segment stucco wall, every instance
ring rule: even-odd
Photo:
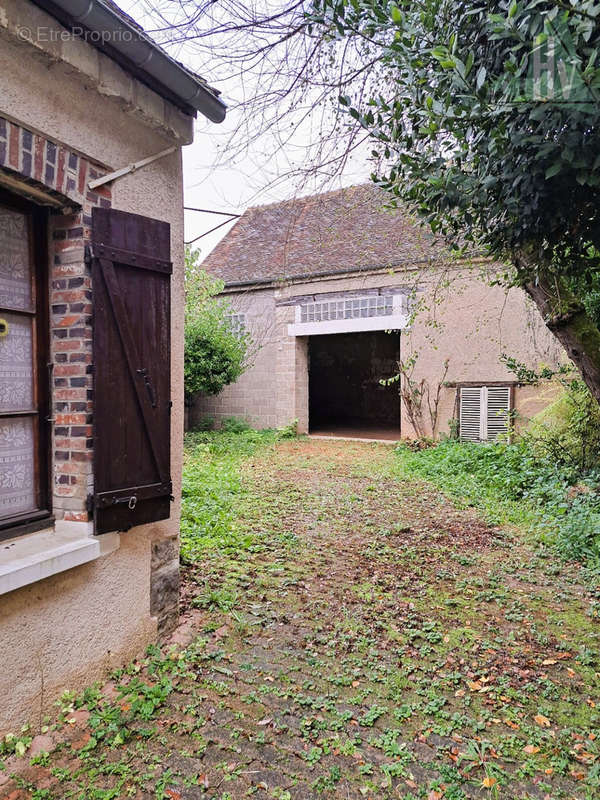
[[[272,291],[274,297],[274,337],[277,341],[265,353],[259,369],[251,370],[238,382],[210,401],[210,414],[217,417],[233,414],[248,417],[257,427],[271,427],[274,406],[276,425],[284,425],[297,418],[301,432],[308,430],[308,394],[307,337],[288,337],[287,327],[294,319],[294,297],[402,286],[414,295],[416,314],[413,325],[401,334],[401,359],[418,354],[414,375],[416,380],[426,379],[433,391],[442,379],[445,359],[449,360],[447,382],[514,382],[516,377],[500,362],[500,354],[505,353],[536,368],[542,364],[555,365],[565,358],[561,347],[545,326],[537,310],[521,290],[491,286],[480,264],[469,269],[457,267],[425,273],[408,271],[370,273],[352,277],[340,276],[290,284],[269,290],[243,293],[248,314],[267,312],[259,298]],[[515,387],[515,406],[520,425],[550,402],[555,391],[553,387]],[[442,388],[439,412],[439,432],[447,432],[455,410],[456,388]],[[402,436],[415,436],[404,409],[402,415]],[[226,295],[235,305],[241,296],[239,291]],[[262,415],[261,408],[269,408],[269,415]]]
[[[138,528],[120,536],[120,548],[113,554],[0,597],[0,643],[4,663],[0,675],[0,733],[49,710],[61,690],[81,687],[103,676],[106,667],[126,662],[157,636],[157,619],[151,615],[151,551],[160,570],[164,556],[164,584],[172,583],[179,523],[183,417],[182,367],[183,355],[183,229],[181,154],[177,152],[113,183],[112,207],[169,221],[174,269],[172,279],[172,443],[171,464],[174,497],[170,520]],[[146,99],[147,114],[141,114],[118,97],[120,70],[114,71],[112,87],[83,80],[79,71],[7,36],[5,29],[0,32],[0,113],[114,170],[180,142],[164,125],[165,103],[139,84],[138,90]],[[24,25],[39,17],[39,11],[26,3],[6,3],[11,14],[21,13]],[[97,54],[90,46],[78,43],[80,58],[96,62]],[[6,23],[5,8],[0,8],[0,23]],[[182,134],[191,130],[191,124],[179,127]],[[157,110],[152,118],[152,102]]]

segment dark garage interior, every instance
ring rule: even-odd
[[[309,431],[314,434],[372,438],[397,439],[400,435],[400,402],[397,385],[385,387],[379,383],[380,379],[390,377],[396,373],[400,354],[400,336],[398,332],[373,331],[367,332],[312,336],[309,341]]]

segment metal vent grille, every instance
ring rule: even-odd
[[[508,432],[509,426],[510,398],[510,387],[484,386],[480,387],[460,387],[460,439],[468,441],[493,441]]]
[[[395,312],[393,311],[393,295],[376,295],[365,297],[356,297],[342,300],[301,304],[300,311],[300,322],[307,322],[365,318],[373,317],[390,316]]]

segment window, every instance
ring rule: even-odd
[[[507,386],[462,386],[460,390],[460,439],[470,441],[494,441],[501,435],[507,433],[509,428],[509,415],[511,404],[511,388]]]
[[[246,315],[243,313],[233,313],[231,314],[225,315],[225,319],[230,325],[232,330],[236,336],[241,336],[245,334],[246,330]]]
[[[48,469],[48,418],[49,414],[47,285],[45,227],[41,210],[12,195],[0,193],[0,540],[44,526],[50,513]]]
[[[374,295],[366,297],[357,297],[346,299],[301,304],[300,311],[300,322],[327,321],[332,320],[366,318],[384,316],[391,316],[394,312],[392,295]]]

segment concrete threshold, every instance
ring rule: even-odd
[[[352,442],[376,443],[396,446],[401,440],[375,438],[371,438],[352,436],[320,434],[308,434],[310,439],[325,440],[334,440]]]

